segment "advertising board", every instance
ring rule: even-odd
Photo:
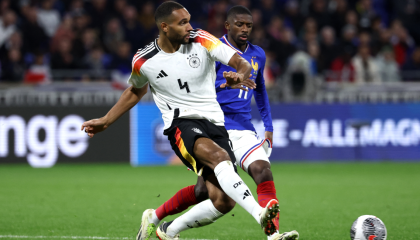
[[[273,149],[271,161],[377,161],[389,160],[396,161],[413,161],[420,160],[420,104],[276,104],[271,106],[274,130]],[[152,103],[140,104],[131,110],[130,117],[131,138],[130,145],[131,165],[145,165],[168,164],[176,162],[176,158],[167,139],[163,134],[163,123],[159,109]],[[257,107],[253,105],[252,110],[253,122],[259,136],[264,136],[264,128]]]
[[[80,130],[83,122],[90,119],[101,117],[109,111],[110,106],[79,106],[75,107],[51,106],[36,106],[28,107],[16,106],[10,107],[0,107],[0,163],[22,163],[26,162],[35,167],[50,167],[58,163],[115,162],[128,162],[129,158],[129,114],[125,115],[104,132],[99,134],[91,139],[88,138],[87,134]]]

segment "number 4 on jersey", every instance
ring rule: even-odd
[[[178,79],[179,86],[181,90],[185,88],[186,88],[187,93],[190,93],[189,87],[187,82],[184,82],[184,83],[182,86],[181,79]]]

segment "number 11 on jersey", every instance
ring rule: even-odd
[[[239,95],[238,98],[241,98],[244,91],[244,90],[240,89]],[[244,98],[245,99],[247,99],[248,92],[246,91],[245,90]],[[244,87],[247,89],[248,89],[248,87]]]

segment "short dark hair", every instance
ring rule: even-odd
[[[252,15],[251,11],[247,8],[243,6],[239,5],[238,5],[229,9],[228,13],[227,14],[227,19],[231,19],[230,18],[235,16],[239,14],[244,14],[252,16]]]
[[[168,1],[161,4],[156,10],[154,15],[155,19],[156,24],[157,23],[161,21],[167,17],[170,16],[173,11],[184,8],[185,7],[176,2],[172,1]]]

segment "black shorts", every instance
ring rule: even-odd
[[[227,151],[231,159],[232,163],[236,162],[234,154],[231,147],[231,143],[229,139],[229,135],[224,126],[217,126],[207,120],[199,119],[188,119],[178,118],[173,120],[172,125],[163,132],[167,135],[173,150],[186,166],[200,176],[206,177],[209,173],[213,173],[209,168],[204,166],[199,160],[198,162],[193,151],[196,140],[201,137],[205,137],[212,140],[222,148]],[[233,165],[236,172],[236,167],[234,163]]]

